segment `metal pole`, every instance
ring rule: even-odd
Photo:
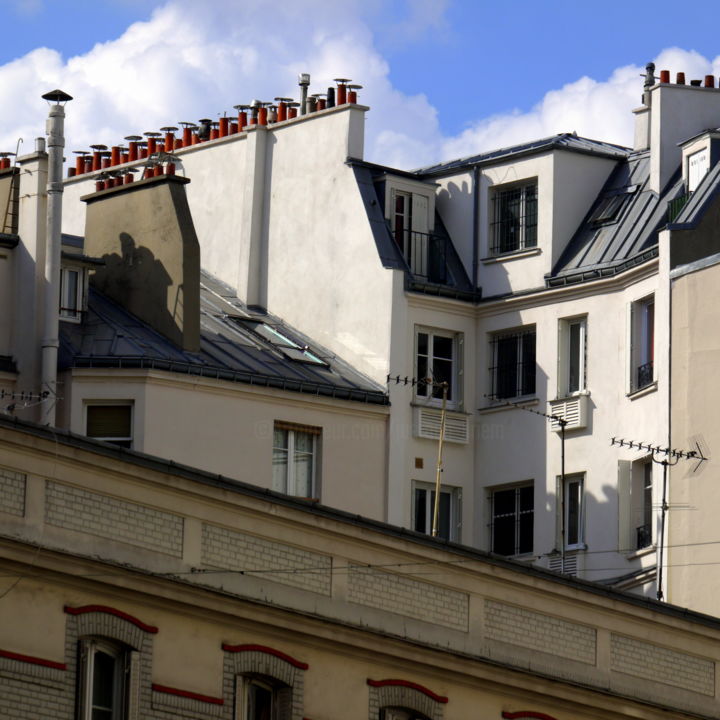
[[[438,456],[436,471],[435,495],[433,513],[432,536],[437,538],[438,532],[439,505],[441,483],[442,461],[443,448],[445,429],[448,382],[442,382],[442,392],[441,421],[439,437]]]
[[[41,416],[43,424],[55,426],[57,390],[57,359],[59,343],[59,317],[62,205],[62,195],[63,191],[62,174],[64,139],[64,122],[65,114],[63,104],[72,98],[61,91],[56,90],[42,97],[52,103],[47,122],[48,150],[47,212],[46,241],[44,316],[44,329],[42,342],[41,373],[41,386],[43,391],[48,393],[48,402],[43,405]]]
[[[566,536],[566,512],[565,469],[565,429],[567,421],[564,419],[560,419],[561,433],[561,485],[560,489],[561,501],[561,572],[565,574],[565,558]]]
[[[662,585],[663,583],[663,566],[665,523],[666,513],[668,508],[666,500],[667,486],[667,479],[668,461],[664,459],[661,463],[663,467],[663,487],[661,511],[661,519],[659,556],[657,572],[657,600],[662,601],[663,597]]]

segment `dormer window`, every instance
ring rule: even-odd
[[[491,226],[491,254],[496,255],[537,247],[537,229],[538,215],[537,192],[537,179],[525,183],[495,190],[493,197],[493,218]]]
[[[59,311],[60,319],[75,322],[80,322],[83,309],[84,311],[85,283],[85,272],[84,268],[77,266],[62,266],[60,276],[60,304]]]
[[[694,192],[709,169],[709,149],[706,147],[688,156],[688,192]]]

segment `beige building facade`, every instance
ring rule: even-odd
[[[91,710],[129,719],[169,717],[302,720],[418,718],[435,720],[474,717],[515,719],[628,718],[709,718],[718,716],[720,629],[718,620],[557,575],[327,508],[40,426],[0,418],[1,537],[0,714],[14,720],[52,720],[96,717]]]

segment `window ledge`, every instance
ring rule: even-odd
[[[481,414],[489,414],[497,412],[535,406],[539,404],[539,398],[525,396],[513,400],[503,401],[499,401],[498,404],[489,405],[482,408],[478,408],[477,412]]]
[[[655,544],[648,545],[649,546],[636,550],[630,552],[626,554],[626,560],[632,560],[640,558],[657,552],[657,548]]]
[[[579,552],[588,551],[588,546],[585,542],[577,544],[567,546],[565,550],[565,554],[574,554]]]
[[[510,252],[495,256],[490,256],[485,258],[481,258],[481,262],[486,265],[504,262],[541,254],[542,250],[538,247],[534,247]]]
[[[547,402],[552,403],[566,401],[575,399],[579,397],[591,397],[591,392],[587,389],[583,389],[585,390],[575,392],[565,395],[559,396]]]
[[[628,393],[626,397],[631,400],[635,400],[657,391],[658,387],[658,382],[654,380],[654,382],[638,390]]]
[[[442,410],[441,404],[432,404],[416,400],[410,402],[410,407],[417,408],[435,410],[439,412]],[[445,411],[449,414],[465,416],[470,416],[471,414],[455,407],[448,404]]]

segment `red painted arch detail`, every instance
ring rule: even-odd
[[[79,615],[94,612],[106,613],[127,621],[144,631],[153,634],[158,633],[158,628],[144,623],[137,618],[127,613],[111,607],[102,605],[87,605],[79,607],[73,607],[65,605],[64,609],[65,613],[73,615]]]
[[[223,643],[221,648],[227,652],[243,652],[256,651],[269,654],[287,662],[299,669],[306,670],[310,667],[308,664],[300,661],[285,653],[276,649],[266,646],[254,644],[248,644],[234,645]]]
[[[224,699],[205,695],[153,683],[152,686],[152,690],[156,692],[163,693],[204,702],[217,705],[224,705]]]
[[[12,660],[60,670],[66,670],[67,668],[65,663],[61,663],[45,659],[13,652],[0,649],[0,657]]]
[[[368,678],[367,680],[367,684],[372,687],[398,686],[410,688],[420,692],[431,698],[433,700],[440,703],[448,703],[448,697],[438,695],[422,685],[409,681],[398,679],[372,680]]]
[[[554,717],[544,713],[532,711],[524,711],[512,712],[502,711],[502,717],[506,720],[517,720],[523,718],[530,718],[536,720],[557,720]]]

